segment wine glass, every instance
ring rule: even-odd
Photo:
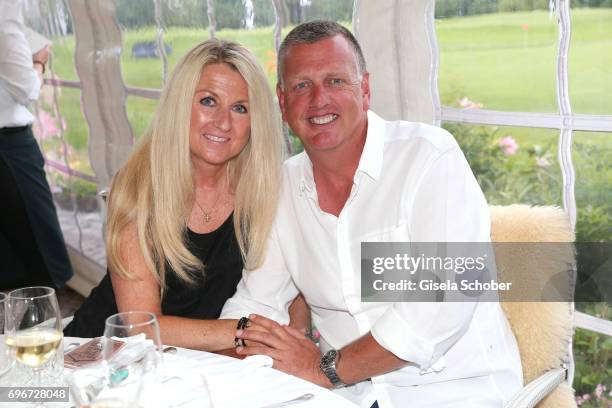
[[[133,311],[113,315],[106,319],[103,340],[103,360],[107,370],[106,386],[95,399],[93,406],[119,406],[132,407],[137,406],[142,389],[155,382],[157,375],[157,370],[162,360],[161,350],[162,346],[160,338],[159,326],[156,317],[153,313]]]
[[[57,353],[63,339],[61,314],[54,289],[40,286],[23,288],[14,290],[9,293],[6,302],[5,333],[5,342],[13,358],[24,367],[32,371],[34,386],[46,386],[42,383],[41,370]],[[42,403],[37,407],[45,407]]]

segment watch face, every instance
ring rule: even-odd
[[[330,365],[334,363],[337,355],[337,351],[335,350],[330,350],[324,355],[323,360],[324,364],[329,366]]]

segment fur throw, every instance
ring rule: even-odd
[[[520,254],[496,249],[495,254],[500,282],[503,276],[513,276],[513,282],[525,282],[532,289],[541,290],[548,279],[566,270],[568,263],[572,263],[574,259],[573,245],[574,235],[566,214],[558,207],[533,207],[515,204],[508,206],[490,206],[492,224],[491,237],[493,242],[547,242],[568,243],[568,245],[551,245],[552,253],[526,246],[520,246]],[[569,342],[573,334],[572,313],[573,304],[567,302],[535,302],[505,301],[502,305],[517,340],[523,368],[524,384],[528,383],[549,369],[560,367],[567,359]],[[576,407],[573,390],[565,381],[539,404],[539,408],[557,408]]]

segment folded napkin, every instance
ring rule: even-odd
[[[208,368],[205,377],[214,407],[233,408],[260,407],[298,397],[307,392],[306,387],[300,385],[304,382],[292,377],[281,375],[272,368],[273,361],[269,356],[257,355],[248,357],[241,361],[237,360],[213,367]]]
[[[257,377],[256,371],[263,368],[272,366],[272,359],[266,356],[253,356],[241,361],[236,359],[215,356],[205,360],[191,359],[178,355],[169,355],[165,354],[161,372],[155,382],[146,383],[141,395],[140,405],[149,408],[171,408],[175,407],[186,408],[226,408],[252,406],[241,397],[235,398],[240,394],[247,392],[251,394],[258,392],[255,383],[252,387],[245,385],[250,382],[249,378]]]
[[[117,367],[126,366],[150,356],[152,359],[152,363],[157,364],[160,360],[159,353],[156,352],[156,348],[154,342],[150,339],[146,338],[146,334],[142,333],[129,337],[120,338],[118,337],[112,337],[110,340],[124,343],[124,346],[122,347],[113,355],[108,363],[113,367]]]

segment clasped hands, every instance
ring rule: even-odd
[[[251,324],[243,330],[237,330],[236,337],[245,341],[245,347],[236,347],[236,353],[243,356],[258,355],[267,355],[273,359],[273,367],[284,372],[301,378],[326,388],[330,388],[331,384],[319,368],[321,353],[315,344],[301,331],[286,325],[281,325],[272,320],[252,313],[249,317]]]

